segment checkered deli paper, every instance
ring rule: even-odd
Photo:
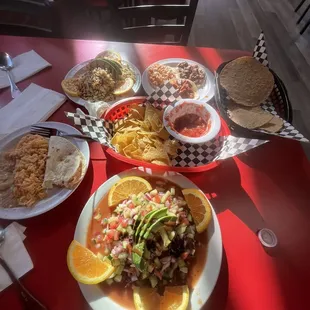
[[[266,140],[250,139],[231,136],[220,136],[204,144],[192,144],[180,142],[180,147],[177,151],[177,155],[171,162],[172,166],[179,167],[196,167],[206,165],[217,160],[223,160],[250,150],[269,141]],[[84,133],[105,146],[111,148],[115,151],[115,149],[110,143],[115,131],[122,122],[122,119],[114,122],[102,119],[98,119],[88,115],[83,115],[76,113],[65,112],[67,117],[73,121],[75,126],[79,127]],[[180,99],[178,91],[168,82],[155,90],[146,100],[142,105],[150,104],[156,108],[161,110],[166,108],[168,105],[172,105]],[[169,139],[174,139],[171,135]]]
[[[278,117],[282,118],[283,122],[283,126],[281,130],[276,133],[272,133],[259,129],[253,130],[253,131],[277,136],[291,139],[303,142],[309,142],[309,140],[302,135],[293,125],[286,121],[280,116],[284,116],[285,104],[280,91],[276,83],[275,82],[274,88],[270,96],[261,106],[264,110]],[[253,53],[253,57],[264,65],[269,67],[268,57],[265,42],[264,32],[261,32],[254,49]],[[230,99],[227,95],[222,93],[220,98],[225,98]],[[221,92],[225,92],[225,90],[221,88]]]

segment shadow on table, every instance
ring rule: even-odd
[[[221,213],[228,209],[232,212],[255,233],[256,233],[259,228],[264,227],[264,222],[259,212],[251,199],[243,189],[241,183],[240,174],[237,165],[233,159],[227,159],[220,164],[217,168],[203,173],[191,174],[186,174],[186,176],[192,180],[204,193],[206,193],[212,204],[217,214]]]
[[[218,310],[222,310],[226,308],[227,299],[228,293],[229,281],[229,277],[227,259],[226,252],[223,246],[223,251],[221,268],[220,271],[217,282],[210,297],[209,298],[202,308],[202,310],[211,310],[215,309]]]
[[[282,204],[284,200],[286,206],[287,205],[298,206],[298,211],[303,213],[303,215],[308,217],[310,216],[309,201],[309,187],[310,175],[309,162],[299,142],[282,138],[276,138],[262,147],[257,148],[255,151],[255,156],[247,156],[245,153],[238,157],[240,161],[266,175],[269,179],[269,181],[275,185],[277,191],[278,199],[272,199],[272,205],[267,199],[269,197],[261,197],[266,200],[266,207],[279,208],[279,212],[283,208]],[[262,190],[269,191],[265,184],[262,184]]]

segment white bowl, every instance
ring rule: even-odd
[[[163,120],[164,125],[167,130],[173,137],[182,142],[194,144],[202,144],[207,142],[215,138],[218,134],[221,128],[221,120],[218,114],[214,108],[208,104],[197,100],[189,99],[182,99],[176,103],[172,106],[168,106],[164,111]],[[185,136],[172,129],[169,124],[169,118],[175,118],[181,116],[188,113],[195,113],[194,111],[197,106],[202,106],[209,115],[209,121],[211,122],[210,126],[210,130],[203,135],[199,137],[191,137]],[[186,109],[179,109],[177,113],[176,108],[186,101]],[[205,115],[199,115],[203,117]]]

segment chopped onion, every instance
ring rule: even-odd
[[[131,275],[131,281],[133,282],[138,280],[137,276],[133,275],[132,277]]]

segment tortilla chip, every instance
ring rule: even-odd
[[[123,150],[125,156],[129,158],[132,158],[132,152],[136,151],[137,150],[136,146],[132,145],[134,144],[130,144],[126,146]]]
[[[143,122],[144,118],[145,112],[145,107],[136,105],[133,105],[129,113],[128,117],[131,119],[135,119],[142,120]]]
[[[143,152],[139,149],[136,150],[131,153],[131,154],[134,159],[143,160]]]
[[[146,107],[134,105],[129,112],[126,119],[116,122],[114,135],[111,142],[117,152],[129,158],[151,162],[160,165],[170,165],[170,160],[169,155],[174,156],[179,145],[176,141],[169,140],[169,135],[163,125],[163,111],[157,109],[150,105],[147,105]]]
[[[116,131],[119,132],[121,130],[123,130],[129,127],[140,127],[141,124],[140,121],[133,120],[127,119],[122,123],[117,126]]]
[[[276,116],[275,116],[267,123],[260,127],[260,129],[262,129],[268,132],[275,133],[277,132],[283,127],[284,123],[282,119]]]
[[[160,116],[161,114],[159,110],[150,105],[148,105],[146,106],[145,115],[145,121],[147,121],[150,123],[151,127],[152,130],[156,132],[161,130],[163,128],[163,124],[162,119]]]
[[[169,155],[173,156],[173,157],[177,155],[177,151],[180,146],[181,145],[177,142],[179,141],[173,140],[166,140],[164,143],[164,149]]]
[[[168,139],[170,135],[169,134],[167,130],[163,127],[159,132],[157,132],[158,135],[161,139],[166,140]]]
[[[141,127],[143,130],[150,131],[151,130],[151,126],[150,122],[145,120],[145,121],[141,123]]]
[[[154,160],[162,160],[164,161],[169,160],[168,154],[165,152],[163,148],[161,149],[153,147],[148,147],[150,148],[146,148],[143,154],[143,159],[150,162]]]
[[[167,166],[167,163],[163,161],[157,160],[153,160],[151,163],[159,165]]]

